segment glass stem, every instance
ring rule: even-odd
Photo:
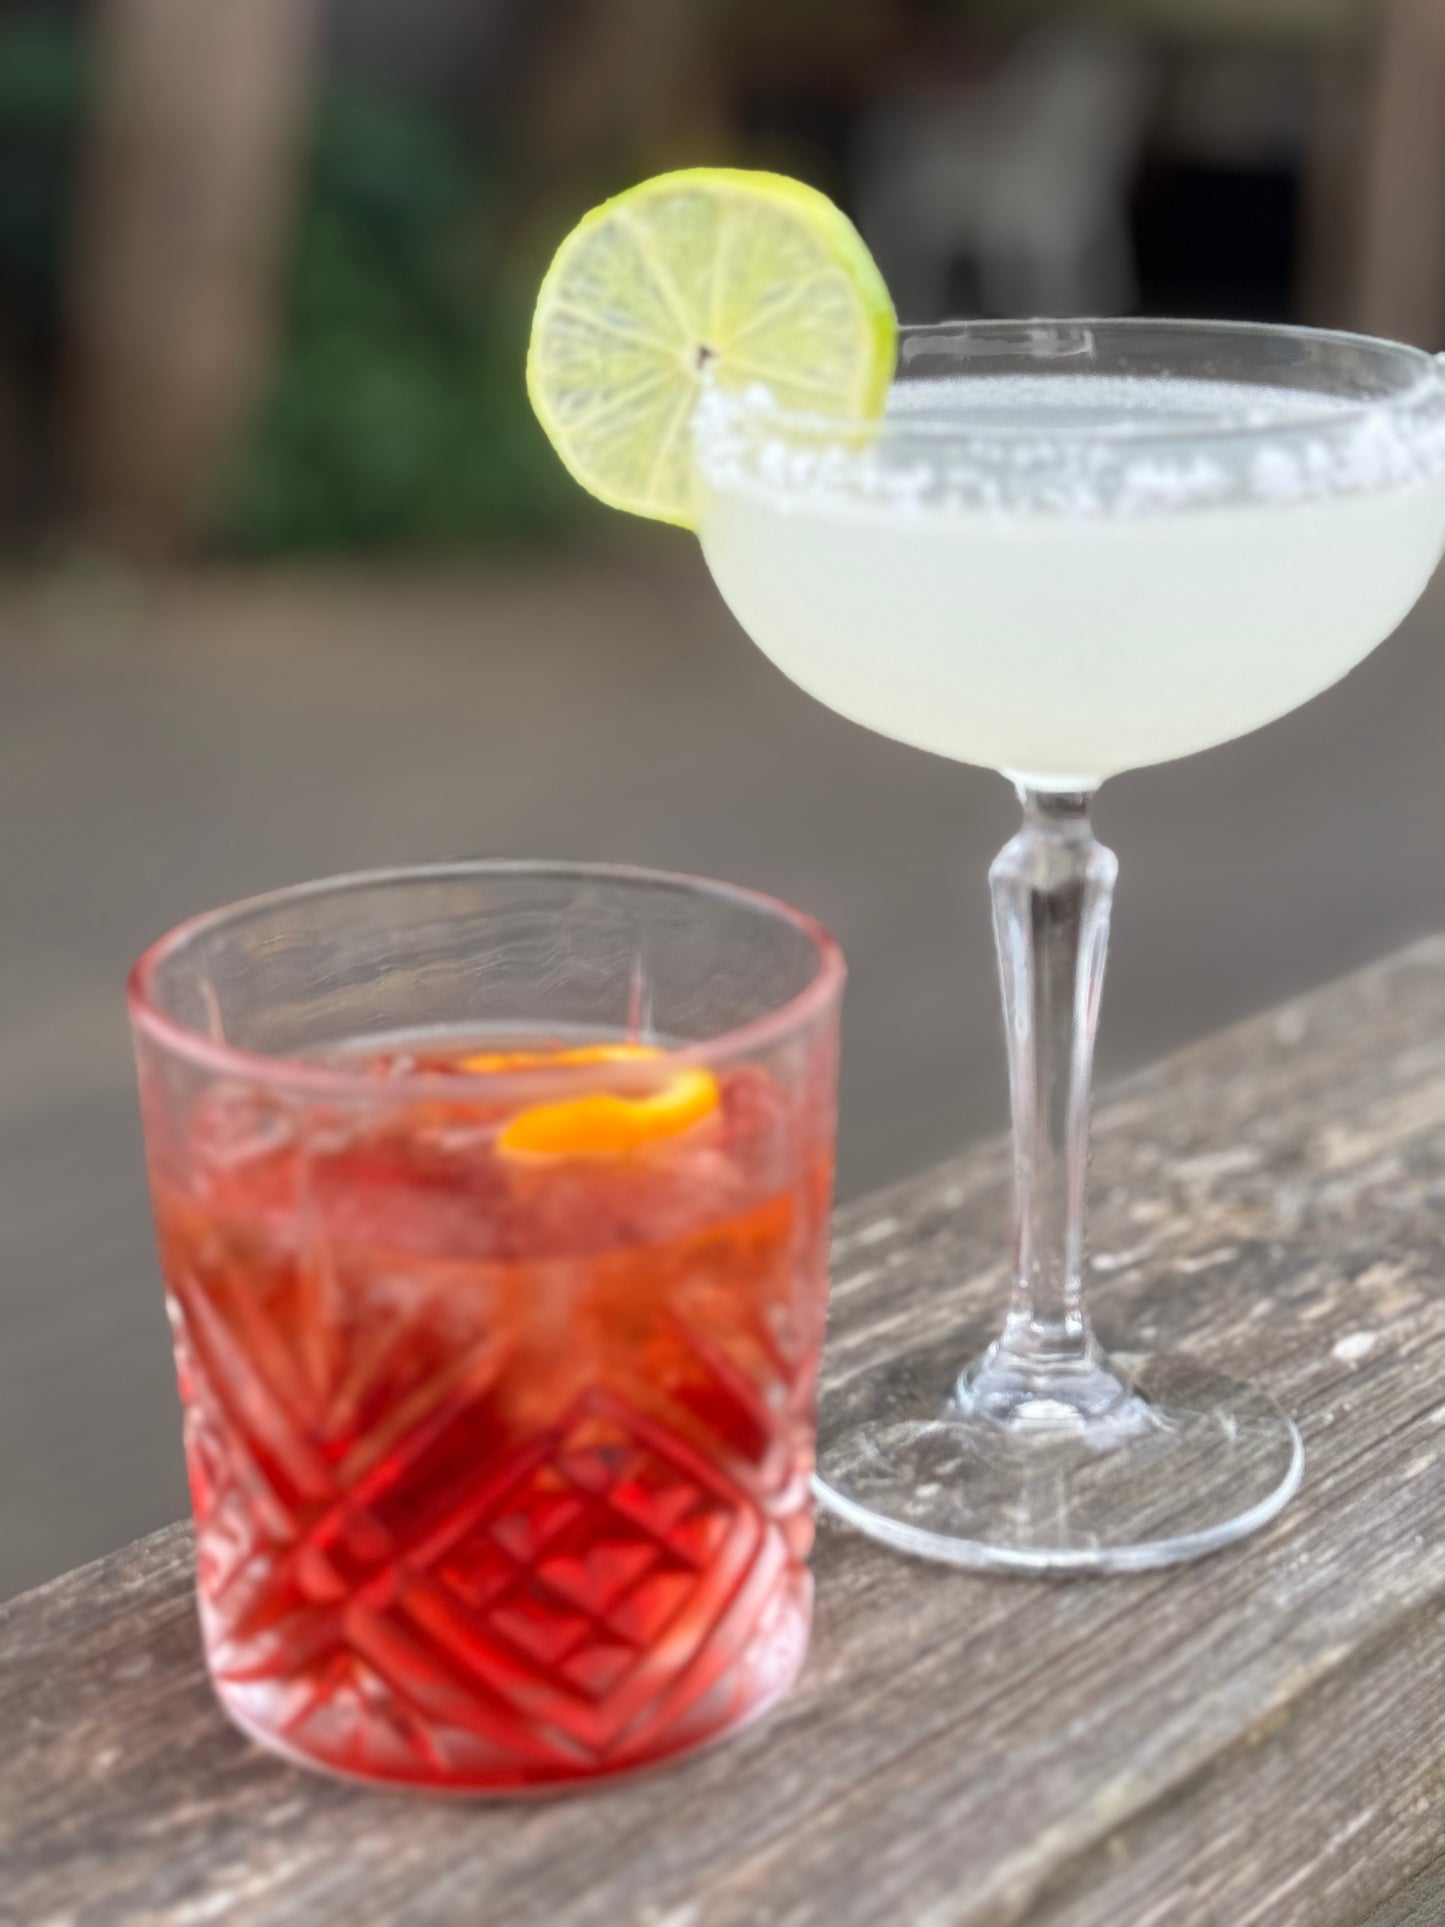
[[[959,1383],[960,1400],[1003,1421],[1075,1425],[1111,1409],[1129,1390],[1126,1380],[1104,1357],[1090,1326],[1084,1295],[1084,1233],[1092,1063],[1117,861],[1094,837],[1089,818],[1091,793],[1043,793],[1019,784],[1025,823],[991,866],[990,877],[1006,1025],[1014,1131],[1016,1242],[1012,1300],[1003,1333]]]

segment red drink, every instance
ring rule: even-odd
[[[775,1699],[801,1664],[809,1628],[813,1398],[823,1322],[831,1149],[831,1048],[791,1082],[756,1064],[657,1073],[643,1092],[600,1053],[588,1093],[499,1102],[482,1075],[454,1077],[462,1054],[367,1060],[376,1101],[282,1100],[256,1083],[213,1081],[185,1111],[146,1096],[152,1176],[183,1403],[206,1646],[219,1698],[245,1729],[313,1765],[419,1786],[517,1791],[642,1767],[713,1738]],[[470,1057],[472,1069],[527,1070],[525,1058]]]

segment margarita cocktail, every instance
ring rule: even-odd
[[[701,537],[715,579],[744,628],[792,679],[850,719],[910,744],[1056,788],[1087,787],[1114,773],[1201,750],[1279,717],[1336,680],[1398,624],[1434,567],[1445,526],[1445,478],[1429,470],[1410,488],[1375,484],[1412,455],[1346,396],[1302,388],[1153,375],[1070,373],[1075,357],[1039,361],[1059,373],[912,374],[951,360],[968,370],[985,345],[1030,363],[1030,341],[1081,344],[1100,330],[980,328],[904,331],[905,361],[878,441],[835,455],[828,481],[808,469],[837,429],[771,424],[766,399],[737,407],[730,453],[705,434],[703,467],[714,479]],[[1169,344],[1170,330],[1126,323],[1107,336],[1124,358],[1131,342]],[[1434,371],[1413,356],[1403,366],[1433,399]],[[1227,358],[1233,335],[1218,329],[1219,354]]]
[[[1445,544],[1445,410],[1439,373],[1428,356],[1384,343],[1282,328],[1153,322],[1033,323],[907,329],[884,419],[844,428],[779,408],[764,389],[708,397],[698,415],[698,460],[708,488],[700,535],[714,579],[750,636],[799,684],[852,720],[919,747],[1002,770],[1019,788],[1026,820],[991,871],[1015,1110],[1019,1230],[1012,1304],[999,1339],[973,1362],[946,1345],[854,1379],[825,1412],[819,1470],[829,1500],[855,1523],[900,1546],[960,1563],[1061,1569],[1142,1567],[1205,1552],[1268,1519],[1297,1485],[1302,1459],[1295,1426],[1261,1394],[1180,1359],[1111,1359],[1096,1341],[1085,1307],[1083,1220],[1090,1069],[1116,863],[1089,830],[1089,799],[1105,777],[1210,747],[1281,716],[1337,680],[1388,635],[1421,593]]]
[[[1116,861],[1090,830],[1090,800],[1104,778],[1209,748],[1284,715],[1341,677],[1389,634],[1425,587],[1445,542],[1445,384],[1432,357],[1399,345],[1300,328],[1152,321],[969,322],[899,330],[877,269],[845,217],[813,189],[771,175],[700,169],[646,182],[589,214],[561,247],[539,295],[528,367],[533,404],[564,460],[586,487],[617,506],[696,529],[714,579],[746,631],[789,677],[846,717],[906,743],[1002,771],[1019,790],[1025,822],[990,870],[1014,1111],[1017,1230],[1011,1298],[996,1340],[970,1361],[958,1340],[920,1345],[851,1378],[824,1401],[819,1460],[822,1492],[847,1519],[897,1546],[956,1563],[1048,1571],[1146,1568],[1206,1552],[1259,1526],[1285,1503],[1302,1473],[1300,1436],[1270,1397],[1187,1359],[1109,1355],[1096,1338],[1084,1303],[1084,1212],[1090,1079]]]

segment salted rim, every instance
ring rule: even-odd
[[[157,971],[191,942],[259,911],[341,893],[398,884],[523,875],[658,886],[703,898],[722,899],[766,913],[800,931],[814,947],[818,968],[801,991],[775,1009],[696,1044],[661,1048],[657,1063],[688,1065],[756,1049],[815,1018],[841,991],[847,970],[840,944],[820,922],[780,899],[739,885],[642,866],[530,859],[479,859],[346,873],[262,893],[193,916],[176,925],[144,950],[128,974],[125,996],[132,1024],[147,1039],[217,1074],[263,1081],[316,1096],[385,1098],[392,1096],[455,1098],[469,1087],[494,1093],[596,1087],[596,1066],[538,1066],[512,1071],[433,1073],[411,1072],[385,1077],[242,1048],[194,1029],[162,1009],[152,994]],[[614,1067],[623,1084],[650,1085],[655,1074],[646,1063]]]
[[[1217,334],[1271,341],[1359,348],[1383,359],[1398,357],[1416,369],[1416,380],[1399,392],[1337,404],[1275,424],[1228,421],[1189,429],[1144,427],[1132,424],[1053,426],[1043,431],[1020,424],[960,425],[956,417],[918,413],[883,415],[877,423],[865,423],[773,405],[759,421],[839,438],[851,429],[878,425],[892,438],[905,439],[916,432],[944,441],[1089,441],[1103,444],[1206,441],[1253,436],[1265,438],[1344,427],[1429,400],[1434,392],[1445,402],[1445,358],[1411,345],[1358,332],[1243,321],[1139,317],[1003,320],[971,319],[907,325],[899,328],[899,365],[889,389],[897,387],[912,344],[975,335],[1012,339],[1025,347],[1030,330],[1070,331],[1155,332],[1180,336]],[[1199,379],[1215,386],[1279,388],[1279,384],[1232,381],[1228,375],[1155,377],[1121,370],[1107,378],[1130,381]],[[1036,380],[1046,380],[1083,348],[1040,359]],[[1321,390],[1289,390],[1305,398]],[[986,379],[985,367],[969,372]]]
[[[1083,373],[1078,363],[1105,337],[1124,365],[1094,372],[1094,378],[1123,385],[1191,380],[1238,392],[1238,405],[1202,424],[1131,422],[998,423],[925,407],[861,421],[781,408],[767,387],[705,390],[692,419],[698,472],[711,491],[753,494],[777,509],[929,515],[979,513],[1013,517],[1127,517],[1188,508],[1299,502],[1371,493],[1435,480],[1445,472],[1445,367],[1422,350],[1353,333],[1233,322],[1130,320],[955,322],[903,330],[893,392],[910,387],[909,363],[933,344],[974,343],[976,350],[939,370],[987,382],[990,359],[1010,358],[1009,376],[1043,388]],[[1356,356],[1399,387],[1382,395],[1333,396],[1320,378],[1296,388],[1256,356],[1230,376],[1231,343]],[[1170,341],[1211,350],[1220,366],[1170,375]],[[1288,395],[1304,411],[1261,421],[1250,407],[1250,392]],[[1152,340],[1161,368],[1129,367],[1130,336]],[[1052,352],[1028,357],[1030,344]]]

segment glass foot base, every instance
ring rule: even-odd
[[[1252,1532],[1277,1514],[1299,1486],[1304,1459],[1293,1421],[1264,1393],[1175,1356],[1094,1360],[1085,1382],[1057,1399],[1001,1397],[995,1351],[959,1378],[956,1342],[864,1372],[825,1400],[819,1432],[817,1490],[824,1505],[850,1524],[900,1550],[960,1566],[1060,1573],[1144,1570],[1204,1555]]]

